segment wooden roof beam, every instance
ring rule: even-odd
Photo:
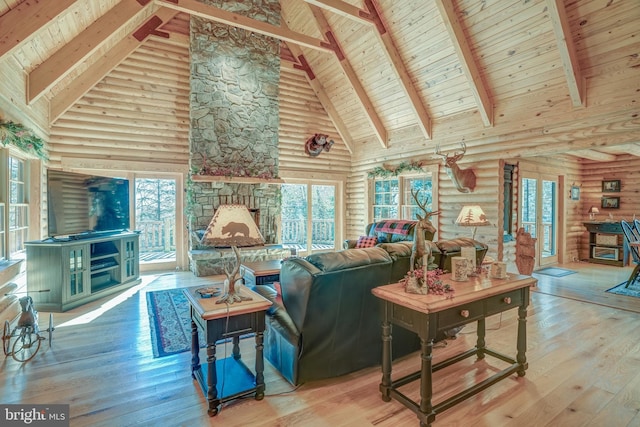
[[[570,27],[564,6],[563,0],[547,0],[549,14],[552,24],[560,56],[568,86],[570,96],[574,107],[586,106],[586,84],[585,79],[580,70],[579,61],[575,45],[572,36]]]
[[[134,37],[135,32],[129,35],[112,48],[109,52],[94,63],[82,73],[79,77],[75,79],[50,101],[50,122],[53,123],[76,102],[94,86],[99,82],[143,43],[145,39],[139,40]],[[161,8],[148,21],[160,19],[165,23],[174,17],[178,12],[174,10],[165,8]],[[141,28],[146,27],[146,23],[141,26]]]
[[[200,2],[196,0],[154,0],[156,4],[182,12],[209,20],[226,24],[232,26],[268,36],[294,44],[326,52],[334,52],[330,47],[325,46],[325,41],[299,33],[292,31],[285,26],[276,26],[217,8]]]
[[[39,30],[55,19],[78,0],[58,0],[56,1],[31,1],[23,2],[0,17],[0,59],[12,51],[30,38]]]
[[[335,53],[340,65],[350,84],[354,90],[357,98],[361,105],[370,124],[374,130],[376,136],[383,148],[388,148],[387,132],[372,103],[349,61],[346,58],[338,41],[336,40],[331,27],[323,13],[321,8],[314,5],[309,5],[321,31],[329,41],[327,45],[334,49]]]
[[[592,160],[610,162],[616,160],[617,156],[613,154],[604,153],[596,150],[585,149],[583,150],[573,150],[566,153],[567,155],[579,157]]]
[[[294,57],[294,68],[305,71],[306,78],[335,127],[345,145],[350,153],[353,154],[353,142],[346,125],[333,105],[322,84],[316,78],[311,68],[306,60],[300,47],[294,44],[286,44]]]
[[[143,7],[137,0],[123,0],[89,26],[72,40],[57,51],[39,66],[29,73],[27,80],[27,103],[32,103],[36,101],[47,91],[67,75],[79,64],[95,52],[116,32],[125,25],[129,23],[153,6],[152,2]]]
[[[417,118],[418,125],[426,139],[431,139],[431,119],[418,93],[415,89],[413,82],[378,11],[373,0],[363,0],[367,10],[363,10],[346,3],[340,0],[304,0],[306,2],[327,10],[337,13],[348,18],[353,19],[376,26],[375,34],[377,35],[393,71],[401,85]]]
[[[452,41],[461,65],[475,99],[485,127],[493,126],[493,104],[492,99],[486,87],[483,82],[479,68],[477,65],[463,29],[462,24],[457,15],[452,1],[448,0],[436,0],[436,4]]]

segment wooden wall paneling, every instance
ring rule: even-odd
[[[154,161],[187,165],[189,158],[189,62],[184,59],[189,58],[188,46],[181,47],[155,40],[144,44],[83,97],[52,126],[51,144],[52,148],[51,159],[52,167],[61,167],[63,158],[94,158],[97,162],[116,159],[140,163]]]
[[[18,62],[11,56],[0,60],[0,100],[0,118],[7,120],[12,120],[21,123],[29,128],[46,141],[49,133],[48,118],[48,103],[44,100],[40,100],[30,105],[26,105],[26,85],[25,81],[26,75]]]
[[[296,171],[301,171],[319,176],[323,175],[330,180],[334,174],[348,175],[350,171],[351,160],[349,151],[343,142],[328,115],[320,103],[301,70],[295,70],[285,66],[281,68],[279,100],[280,112],[279,143],[279,159],[280,177],[294,176]],[[307,139],[317,133],[327,134],[335,142],[329,152],[323,152],[317,157],[308,156],[304,150],[304,145]]]

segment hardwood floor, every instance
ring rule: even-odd
[[[340,378],[304,384],[295,390],[267,362],[265,369],[267,395],[263,401],[247,399],[226,404],[218,416],[210,419],[206,414],[206,401],[190,374],[190,356],[189,352],[153,359],[145,292],[159,288],[201,285],[207,278],[197,278],[190,273],[166,273],[159,282],[151,283],[157,276],[144,276],[142,284],[114,298],[107,298],[65,313],[54,313],[56,328],[51,349],[45,345],[31,362],[22,365],[9,358],[2,361],[0,375],[0,403],[70,404],[71,426],[283,426],[418,426],[416,415],[396,402],[383,403],[377,390],[381,376],[379,367],[371,367]],[[599,293],[628,277],[631,268],[597,267],[584,263],[562,265],[579,273],[561,278],[537,275],[540,285],[532,292],[528,318],[528,371],[524,378],[512,376],[439,415],[434,426],[640,426],[640,299],[620,296],[624,310],[578,301],[570,293],[585,297]],[[488,358],[476,363],[470,359],[439,371],[434,376],[435,402],[456,392],[463,386],[491,375],[503,362]],[[490,348],[512,355],[515,351],[516,309],[487,320],[487,343]],[[463,329],[458,338],[436,347],[434,362],[474,345],[474,324]],[[416,353],[394,364],[394,377],[417,370],[420,362]],[[242,340],[242,353],[246,363],[252,363],[252,340]],[[417,383],[405,386],[407,395],[417,397]],[[218,347],[218,357],[231,351]],[[566,293],[565,297],[558,297],[545,292]],[[40,312],[41,323],[49,314]]]

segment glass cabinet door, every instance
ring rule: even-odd
[[[65,281],[66,285],[67,298],[73,298],[77,296],[84,295],[87,289],[87,248],[86,244],[81,246],[75,246],[67,248],[63,251],[64,262],[68,265],[67,277]]]

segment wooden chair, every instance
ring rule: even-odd
[[[626,243],[628,246],[634,262],[636,265],[629,278],[625,287],[628,288],[630,284],[634,283],[638,278],[640,271],[640,239],[634,230],[634,227],[628,222],[624,220],[621,220],[621,224],[625,239]]]

